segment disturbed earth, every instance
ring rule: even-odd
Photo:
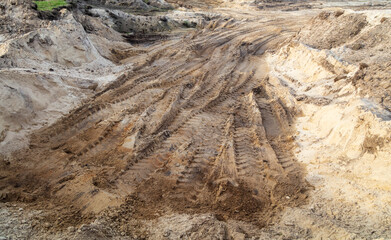
[[[389,186],[391,165],[389,158],[391,151],[391,84],[390,80],[391,10],[387,1],[370,2],[254,1],[124,1],[80,1],[50,12],[38,12],[33,3],[25,4],[16,0],[8,0],[0,4],[3,15],[0,36],[0,201],[0,239],[325,239],[391,239],[391,190]]]

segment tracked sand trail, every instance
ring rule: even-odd
[[[44,115],[52,124],[41,128],[37,122],[31,135],[22,142],[29,142],[28,148],[20,150],[20,145],[11,146],[12,140],[7,134],[0,146],[13,154],[0,154],[0,232],[38,239],[249,239],[364,239],[389,238],[391,234],[389,174],[391,145],[389,64],[391,35],[386,31],[390,26],[391,13],[380,4],[364,11],[336,9],[320,10],[300,10],[309,4],[276,3],[272,11],[258,11],[270,3],[262,2],[258,7],[242,1],[224,2],[194,1],[185,3],[199,12],[173,12],[176,27],[188,16],[199,24],[196,29],[178,29],[170,33],[126,35],[127,44],[120,34],[105,24],[120,16],[122,23],[139,18],[139,27],[159,27],[159,17],[143,25],[144,17],[109,14],[103,9],[92,9],[86,16],[64,11],[62,20],[50,22],[48,30],[32,32],[38,37],[21,36],[18,45],[56,47],[49,42],[53,29],[62,28],[65,22],[77,27],[73,35],[89,33],[80,41],[64,41],[83,56],[92,48],[97,60],[83,70],[83,60],[80,67],[46,70],[39,67],[54,64],[45,60],[30,69],[25,63],[38,60],[21,61],[24,51],[41,53],[28,46],[19,51],[12,39],[4,45],[5,67],[1,76],[9,85],[4,92],[27,99],[23,93],[30,85],[18,87],[20,82],[27,83],[30,75],[76,76],[87,71],[89,91],[87,95],[76,96],[76,90],[56,115]],[[20,105],[16,116],[11,102],[5,106],[9,116],[29,127],[28,115],[33,118],[38,108],[29,109],[30,104]],[[65,47],[67,62],[75,50]],[[2,130],[1,137],[8,132],[17,131],[16,127]],[[57,117],[69,109],[74,109],[59,119]],[[17,76],[21,71],[24,77],[22,82]],[[23,108],[31,111],[23,115]],[[40,85],[48,82],[40,79]],[[75,55],[74,62],[81,60]]]
[[[267,50],[275,48],[297,31],[299,20],[293,23],[284,17],[271,19],[264,18],[241,21],[231,18],[211,22],[206,28],[177,39],[173,39],[151,46],[139,47],[149,49],[147,54],[137,56],[134,70],[124,74],[110,86],[98,93],[90,100],[51,126],[35,132],[30,143],[30,148],[19,155],[20,163],[12,170],[18,173],[7,178],[6,184],[18,185],[3,196],[6,200],[18,199],[29,201],[39,197],[86,214],[101,212],[109,206],[115,206],[132,201],[135,217],[152,218],[171,212],[197,213],[210,212],[215,213],[222,219],[238,219],[264,225],[273,219],[273,215],[287,205],[292,206],[305,202],[307,186],[303,178],[304,172],[291,153],[293,148],[292,123],[295,118],[295,109],[287,106],[267,85],[268,69],[263,55]]]

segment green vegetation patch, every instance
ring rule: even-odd
[[[37,4],[38,11],[49,11],[55,8],[68,5],[68,3],[64,0],[49,0],[45,1],[35,1],[33,2]]]

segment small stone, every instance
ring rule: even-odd
[[[246,238],[245,234],[237,232],[234,232],[232,235],[233,239],[238,240],[242,240],[246,239]]]
[[[366,46],[364,44],[354,43],[356,44],[352,44],[350,47],[351,49],[356,51],[361,49]]]
[[[71,226],[66,229],[70,232],[74,232],[75,231],[75,227]]]
[[[366,68],[370,67],[369,66],[368,64],[364,63],[359,63],[359,68],[360,70]]]

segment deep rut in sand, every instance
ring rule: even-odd
[[[24,200],[26,193],[37,198],[46,198],[80,210],[85,214],[100,212],[108,206],[131,205],[134,217],[145,218],[154,218],[165,212],[213,212],[222,219],[234,219],[248,221],[263,225],[269,222],[274,214],[286,206],[292,206],[305,202],[307,186],[303,178],[304,172],[291,153],[294,147],[291,126],[295,116],[273,92],[267,85],[267,71],[262,54],[267,50],[275,47],[297,30],[295,25],[289,25],[280,19],[262,23],[246,24],[229,19],[211,23],[207,28],[188,35],[181,39],[166,40],[163,44],[146,46],[149,52],[136,57],[137,62],[133,71],[123,75],[106,89],[56,123],[33,134],[29,151],[20,154],[20,166],[11,170],[17,173],[0,180],[3,186],[15,183],[3,195],[4,200]]]

